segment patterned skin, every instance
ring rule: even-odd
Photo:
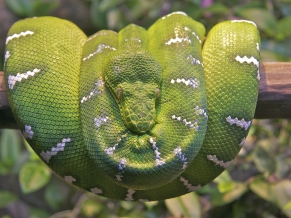
[[[68,182],[90,192],[114,199],[147,201],[164,199],[179,196],[195,190],[210,182],[228,167],[242,146],[249,129],[254,113],[258,94],[260,39],[255,24],[249,21],[227,21],[219,24],[210,31],[202,48],[205,32],[205,28],[182,12],[176,12],[161,18],[147,30],[135,25],[129,25],[118,33],[107,30],[103,30],[87,38],[79,28],[67,21],[51,17],[33,18],[17,22],[10,30],[6,42],[5,65],[5,77],[10,105],[21,130],[32,148],[49,167]]]

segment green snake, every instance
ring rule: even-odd
[[[108,30],[102,30],[88,38],[78,27],[68,21],[52,17],[31,18],[19,21],[11,27],[6,42],[5,65],[5,78],[9,102],[15,118],[27,141],[38,155],[51,169],[68,182],[80,188],[105,197],[122,200],[148,201],[165,199],[179,196],[198,189],[213,180],[230,165],[244,143],[254,115],[258,93],[259,73],[260,39],[256,26],[252,21],[240,20],[226,21],[218,24],[208,33],[206,41],[204,26],[182,12],[175,12],[158,19],[148,30],[133,24],[127,26],[118,33]]]

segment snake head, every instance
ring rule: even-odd
[[[155,84],[144,84],[140,81],[137,81],[132,84],[126,82],[121,84],[121,86],[117,90],[117,97],[119,100],[120,110],[126,126],[131,130],[135,132],[141,133],[145,133],[153,127],[155,123],[156,113],[155,109],[156,95],[156,89]]]
[[[121,52],[113,52],[113,55],[109,59],[105,72],[106,78],[106,84],[114,97],[118,106],[125,125],[131,131],[138,133],[145,133],[151,129],[156,123],[156,101],[159,97],[160,93],[160,85],[162,69],[160,65],[151,54],[145,51],[139,52],[134,52],[127,53],[123,51]]]

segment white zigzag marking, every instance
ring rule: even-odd
[[[93,56],[98,53],[101,53],[103,49],[117,50],[113,47],[109,46],[105,44],[101,44],[99,45],[98,46],[98,47],[96,51],[88,55],[87,57],[83,58],[83,61],[85,61],[89,59]]]
[[[127,164],[126,158],[122,158],[119,162],[118,168],[119,170],[123,170],[124,167],[125,169],[126,162]]]
[[[190,59],[190,63],[193,65],[199,64],[200,65],[203,67],[204,67],[203,63],[199,60],[195,58],[191,55],[189,55],[186,60],[189,61]]]
[[[259,61],[252,56],[251,58],[246,57],[248,56],[241,57],[238,55],[235,59],[241,63],[244,63],[245,62],[249,64],[253,63],[255,66],[259,68]]]
[[[180,181],[184,183],[182,184],[187,188],[189,192],[197,190],[201,188],[201,185],[195,186],[193,186],[187,182],[189,181],[187,180],[181,176],[180,177]]]
[[[217,159],[216,155],[207,155],[207,158],[211,161],[215,163],[215,164],[220,166],[224,168],[226,168],[234,161],[232,160],[227,162],[223,162],[221,159],[221,161]]]
[[[140,42],[141,44],[142,41],[138,38],[129,38],[131,39],[126,39],[123,41],[128,42],[130,40]]]
[[[198,115],[202,115],[206,118],[208,119],[208,116],[205,110],[206,109],[203,109],[198,106],[195,107],[196,111],[195,114]]]
[[[239,127],[244,128],[246,130],[250,127],[251,123],[251,121],[245,121],[244,119],[240,120],[238,118],[232,119],[229,115],[226,119],[227,122],[231,125],[235,124]]]
[[[191,33],[196,37],[200,44],[202,43],[202,42],[199,37],[196,33],[192,31]],[[184,27],[185,30],[187,31],[191,31],[188,27]]]
[[[107,155],[112,155],[114,152],[120,141],[127,136],[127,132],[126,134],[122,135],[121,136],[117,138],[117,143],[115,144],[111,147],[109,147],[105,149],[104,150]]]
[[[42,151],[40,154],[44,160],[48,163],[52,156],[57,155],[58,152],[63,151],[64,151],[64,150],[66,143],[70,142],[72,140],[69,138],[64,138],[61,143],[58,143],[56,147],[52,147],[51,150],[52,151],[45,151],[47,152]]]
[[[71,182],[76,182],[76,179],[74,177],[70,176],[64,176],[65,181],[71,184],[73,183]]]
[[[186,162],[187,158],[185,158],[185,157],[181,150],[180,146],[179,146],[175,149],[174,149],[173,153],[178,157],[181,162],[183,162],[183,164],[182,169],[186,169],[188,162]]]
[[[25,138],[29,138],[32,139],[34,133],[31,129],[31,126],[25,125],[25,129],[23,133],[23,134]]]
[[[172,38],[164,44],[169,45],[173,43],[180,43],[184,41],[187,42],[191,43],[191,41],[189,37],[183,38],[181,38],[176,35],[176,37],[174,38]]]
[[[174,12],[167,15],[161,18],[164,19],[171,16],[176,14],[180,14],[186,16],[187,16],[187,14],[183,12],[180,11]]]
[[[115,176],[117,181],[122,181],[122,179],[123,175],[119,174],[118,174],[116,175]]]
[[[8,77],[8,81],[9,89],[13,89],[14,86],[16,82],[20,82],[22,79],[26,79],[30,76],[34,76],[35,74],[40,72],[42,70],[34,68],[36,69],[33,69],[33,71],[28,71],[25,73],[21,73],[23,74],[17,73],[17,75],[16,76],[12,75],[9,75]]]
[[[256,28],[257,26],[253,21],[245,20],[233,20],[231,21],[232,23],[239,22],[243,22],[253,24]]]
[[[91,188],[90,191],[95,194],[101,194],[104,192],[102,190],[95,187],[96,188]]]
[[[134,200],[133,197],[132,197],[135,192],[133,189],[129,189],[127,190],[128,192],[126,195],[126,196],[125,200],[129,201],[133,201]]]
[[[4,66],[5,67],[7,61],[10,56],[11,56],[9,51],[7,50],[5,53]]]
[[[99,118],[94,118],[94,124],[97,128],[101,126],[102,124],[107,122],[109,119],[107,116],[105,117],[100,116]]]
[[[241,57],[239,55],[234,59],[236,60],[240,62],[240,63],[244,63],[245,62],[249,64],[253,63],[257,68],[258,69],[257,72],[257,79],[260,80],[259,65],[260,65],[258,60],[253,57],[253,56],[249,58],[247,56]],[[259,43],[256,43],[256,45],[258,52],[260,52]]]
[[[96,94],[98,95],[101,94],[102,90],[103,87],[105,82],[103,80],[99,79],[95,84],[95,88],[86,96],[85,96],[81,99],[81,103],[83,103],[92,97]]]
[[[195,128],[196,131],[200,130],[199,129],[198,121],[193,122],[189,121],[189,122],[185,119],[183,119],[179,116],[174,115],[173,114],[172,119],[177,120],[186,124],[184,125],[187,126],[188,124],[190,129]]]
[[[150,138],[150,143],[151,143],[154,150],[156,156],[155,157],[156,166],[159,166],[165,164],[165,161],[164,160],[160,158],[160,154],[162,154],[158,151],[158,147],[156,146],[156,142],[152,139],[154,138]]]
[[[190,86],[194,88],[198,88],[199,82],[197,79],[198,78],[191,78],[187,80],[186,81],[183,77],[182,79],[178,78],[176,80],[172,79],[171,82],[173,85],[175,82],[180,83],[182,82],[183,83],[187,86]]]
[[[119,173],[114,176],[116,176],[116,180],[118,181],[122,181],[121,177],[123,177],[122,173],[125,171],[122,171],[126,166],[127,161],[126,158],[123,158],[119,161],[118,168],[121,172],[119,172]]]
[[[187,42],[191,44],[192,44],[192,42],[190,38],[189,37],[181,38],[177,35],[179,35],[179,29],[177,28],[174,29],[175,37],[176,38],[172,38],[164,44],[168,45],[172,45],[170,44],[175,43]]]
[[[8,36],[6,39],[6,44],[8,44],[8,42],[16,38],[18,38],[22,36],[31,35],[35,33],[32,31],[28,31],[30,30],[23,32],[22,32],[18,34],[13,34],[12,36]]]

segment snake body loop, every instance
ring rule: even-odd
[[[31,146],[46,164],[69,183],[96,194],[115,199],[147,201],[164,199],[179,196],[195,190],[210,182],[231,164],[244,142],[253,118],[258,94],[260,40],[256,25],[250,21],[239,20],[223,22],[217,25],[209,32],[204,42],[205,27],[182,12],[175,12],[159,19],[147,30],[135,25],[129,25],[118,33],[107,30],[99,31],[88,39],[78,27],[67,21],[51,17],[25,19],[14,24],[10,30],[6,42],[5,65],[5,79],[10,105],[21,130]]]

